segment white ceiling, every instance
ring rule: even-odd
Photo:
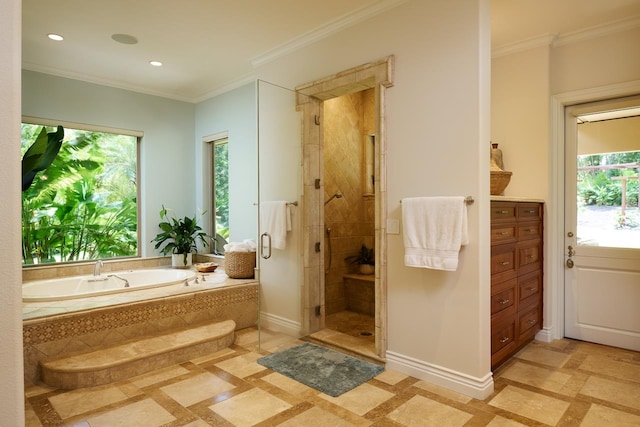
[[[23,68],[192,102],[200,101],[220,92],[251,80],[254,65],[379,13],[402,4],[407,0],[193,0],[179,2],[174,0],[23,0]],[[542,36],[561,35],[595,27],[605,23],[627,22],[637,26],[640,19],[640,0],[492,0],[492,44],[494,48]],[[116,43],[110,36],[118,33],[131,35],[139,39],[136,45]],[[54,42],[45,37],[49,33],[58,33],[66,38],[61,42]],[[160,68],[149,66],[149,60],[161,60],[165,65]]]

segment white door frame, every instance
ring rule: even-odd
[[[564,231],[565,209],[564,204],[565,170],[565,107],[578,104],[628,96],[640,94],[640,80],[624,83],[558,94],[551,97],[550,114],[550,169],[551,176],[548,206],[549,218],[545,235],[546,244],[545,255],[545,266],[547,289],[545,289],[544,313],[545,325],[535,338],[545,341],[564,338],[564,314],[565,308],[564,287],[564,254],[565,246]]]

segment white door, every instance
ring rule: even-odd
[[[637,199],[637,190],[640,161],[640,116],[629,118],[621,117],[639,113],[629,108],[640,106],[639,99],[625,99],[568,107],[565,116],[565,151],[566,155],[565,204],[565,336],[572,338],[640,351],[640,209]],[[619,199],[627,198],[624,210]],[[623,186],[626,197],[621,196]]]

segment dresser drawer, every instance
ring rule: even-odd
[[[491,272],[492,276],[498,274],[509,276],[511,272],[514,278],[515,277],[516,271],[516,244],[506,244],[504,245],[497,245],[492,247],[491,252]]]
[[[542,264],[542,260],[541,245],[539,240],[533,241],[527,241],[518,244],[518,274],[528,273],[529,272],[540,269]]]
[[[515,310],[516,295],[517,279],[513,279],[491,288],[496,288],[496,290],[492,289],[491,302],[491,316],[504,312],[509,309]]]
[[[516,204],[512,202],[491,202],[491,222],[504,221],[515,221],[516,217]]]
[[[498,324],[492,326],[491,349],[491,353],[494,354],[498,352],[506,347],[515,345],[515,323],[513,320],[508,322],[501,322]]]
[[[511,224],[500,224],[496,226],[492,226],[491,231],[491,244],[494,245],[496,244],[511,243],[516,241],[516,231],[517,229],[515,223]]]
[[[517,211],[517,217],[519,221],[530,220],[535,219],[540,220],[542,217],[542,204],[538,203],[518,203],[516,211]]]
[[[535,271],[526,275],[518,277],[518,299],[519,307],[524,307],[531,304],[539,302],[542,291],[542,276],[540,271]]]
[[[517,237],[519,240],[523,240],[540,239],[542,235],[542,225],[541,221],[533,221],[535,222],[518,223],[517,230]]]
[[[539,306],[537,305],[523,312],[518,314],[518,326],[519,340],[525,340],[534,335],[541,328],[540,323],[540,313]]]

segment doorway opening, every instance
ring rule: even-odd
[[[306,333],[312,338],[373,359],[384,361],[387,346],[386,327],[386,215],[384,105],[385,90],[393,83],[393,55],[377,62],[366,64],[296,88],[299,95],[298,109],[303,110],[304,198],[303,232],[305,241],[304,250],[303,325]],[[362,250],[363,246],[368,250],[374,250],[375,274],[360,274],[356,264],[349,264],[349,260]],[[347,310],[347,285],[353,294],[351,310]]]

